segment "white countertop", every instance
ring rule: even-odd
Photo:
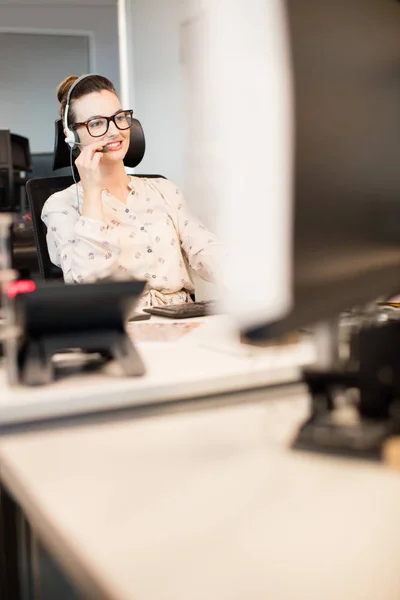
[[[282,390],[271,392],[266,402],[166,416],[12,436],[0,439],[0,473],[49,549],[90,598],[116,600],[398,600],[400,596],[400,477],[381,465],[290,451],[287,444],[300,421],[306,416],[308,401],[301,392],[291,396]]]
[[[224,320],[218,317],[209,317],[198,320],[201,326],[175,342],[140,342],[136,344],[147,370],[145,375],[140,377],[122,377],[116,364],[111,363],[99,372],[65,377],[47,386],[34,387],[8,386],[4,369],[0,369],[0,425],[31,420],[71,415],[153,402],[163,402],[268,386],[284,382],[294,382],[299,380],[302,366],[315,360],[315,348],[308,339],[297,344],[286,346],[276,346],[262,350],[249,348],[239,344],[231,330],[225,327]],[[151,318],[140,325],[160,322],[172,326],[172,320]]]

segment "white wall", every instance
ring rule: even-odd
[[[134,78],[131,82],[131,96],[134,100],[134,109],[137,117],[142,123],[146,137],[146,155],[136,171],[140,173],[159,173],[174,181],[179,186],[184,188],[183,158],[183,107],[181,73],[179,61],[179,36],[180,4],[179,0],[131,0],[129,3],[131,47]]]
[[[136,168],[136,173],[159,173],[174,181],[184,192],[188,203],[197,216],[213,231],[215,222],[215,208],[212,197],[204,198],[190,192],[196,188],[196,174],[188,169],[188,161],[193,159],[193,150],[190,146],[190,139],[194,139],[193,132],[188,126],[187,114],[192,112],[192,96],[188,91],[190,84],[190,73],[195,67],[191,53],[191,43],[187,44],[188,23],[201,4],[201,0],[126,0],[128,21],[127,26],[128,43],[130,52],[129,61],[133,75],[130,84],[130,92],[137,118],[142,122],[146,138],[146,153],[142,163]]]
[[[128,62],[132,66],[133,76],[130,83],[130,93],[137,118],[142,122],[146,138],[146,153],[142,162],[136,169],[136,173],[159,173],[174,181],[184,192],[188,203],[192,210],[209,227],[214,230],[214,211],[210,198],[191,197],[188,188],[193,189],[193,176],[189,182],[185,167],[188,158],[184,156],[187,132],[185,116],[188,99],[184,78],[187,74],[184,57],[184,29],[181,25],[196,7],[196,0],[191,0],[189,14],[186,9],[187,0],[126,0],[128,17],[127,30],[130,54]],[[212,284],[208,284],[192,274],[198,300],[216,297],[216,289]]]
[[[59,107],[55,92],[62,75],[66,73],[85,73],[90,71],[89,54],[89,40],[87,36],[55,35],[0,33],[0,79],[3,87],[0,96],[0,126],[10,130],[14,133],[28,137],[32,153],[50,153],[54,146],[54,119],[57,115]]]
[[[6,28],[51,29],[72,31],[77,30],[93,32],[94,36],[96,70],[113,81],[119,87],[118,35],[117,22],[117,9],[116,0],[83,0],[54,0],[0,0],[0,28]]]
[[[0,30],[44,30],[49,31],[54,30],[70,32],[81,31],[92,32],[94,40],[94,70],[112,80],[119,90],[118,32],[117,23],[117,7],[116,0],[62,0],[0,0]],[[48,119],[53,122],[58,114],[51,114]],[[70,73],[60,73],[60,80]],[[8,58],[12,62],[12,55]],[[40,63],[36,66],[40,70]]]

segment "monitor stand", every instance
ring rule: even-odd
[[[99,366],[112,359],[116,360],[122,369],[123,374],[127,376],[139,376],[144,374],[145,368],[141,358],[134,345],[124,329],[105,329],[103,330],[90,330],[82,332],[75,332],[30,336],[26,336],[20,344],[17,357],[18,377],[19,382],[25,385],[43,385],[51,383],[55,377],[55,368],[52,360],[55,354],[64,352],[68,349],[76,348],[90,354],[95,353],[100,356]]]
[[[385,323],[363,326],[352,334],[349,351],[349,358],[345,364],[336,361],[337,353],[330,354],[334,361],[304,371],[304,380],[310,393],[311,407],[310,416],[300,428],[293,445],[294,448],[379,460],[382,456],[383,446],[389,437],[400,434],[400,320],[389,320]],[[330,345],[325,338],[325,350],[329,348],[334,349],[338,331],[331,330]],[[325,327],[325,333],[329,332],[329,327]]]

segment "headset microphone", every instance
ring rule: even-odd
[[[97,152],[106,153],[109,151],[107,144],[100,149],[96,150]],[[90,145],[92,144],[85,144],[78,142],[76,142],[76,145],[79,146],[85,146],[85,147]]]

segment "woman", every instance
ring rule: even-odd
[[[170,181],[160,178],[139,178],[127,175],[122,162],[130,144],[130,126],[132,122],[132,111],[123,110],[112,82],[102,76],[90,75],[79,81],[71,91],[67,116],[68,127],[74,131],[80,147],[79,155],[75,161],[80,177],[79,183],[52,195],[43,206],[42,219],[47,227],[47,242],[51,261],[62,268],[66,283],[84,283],[107,277],[147,279],[148,284],[141,307],[189,302],[193,287],[186,263],[206,281],[216,281],[221,244],[188,209],[180,190]],[[78,78],[70,75],[57,88],[61,117],[64,121],[69,89]]]

